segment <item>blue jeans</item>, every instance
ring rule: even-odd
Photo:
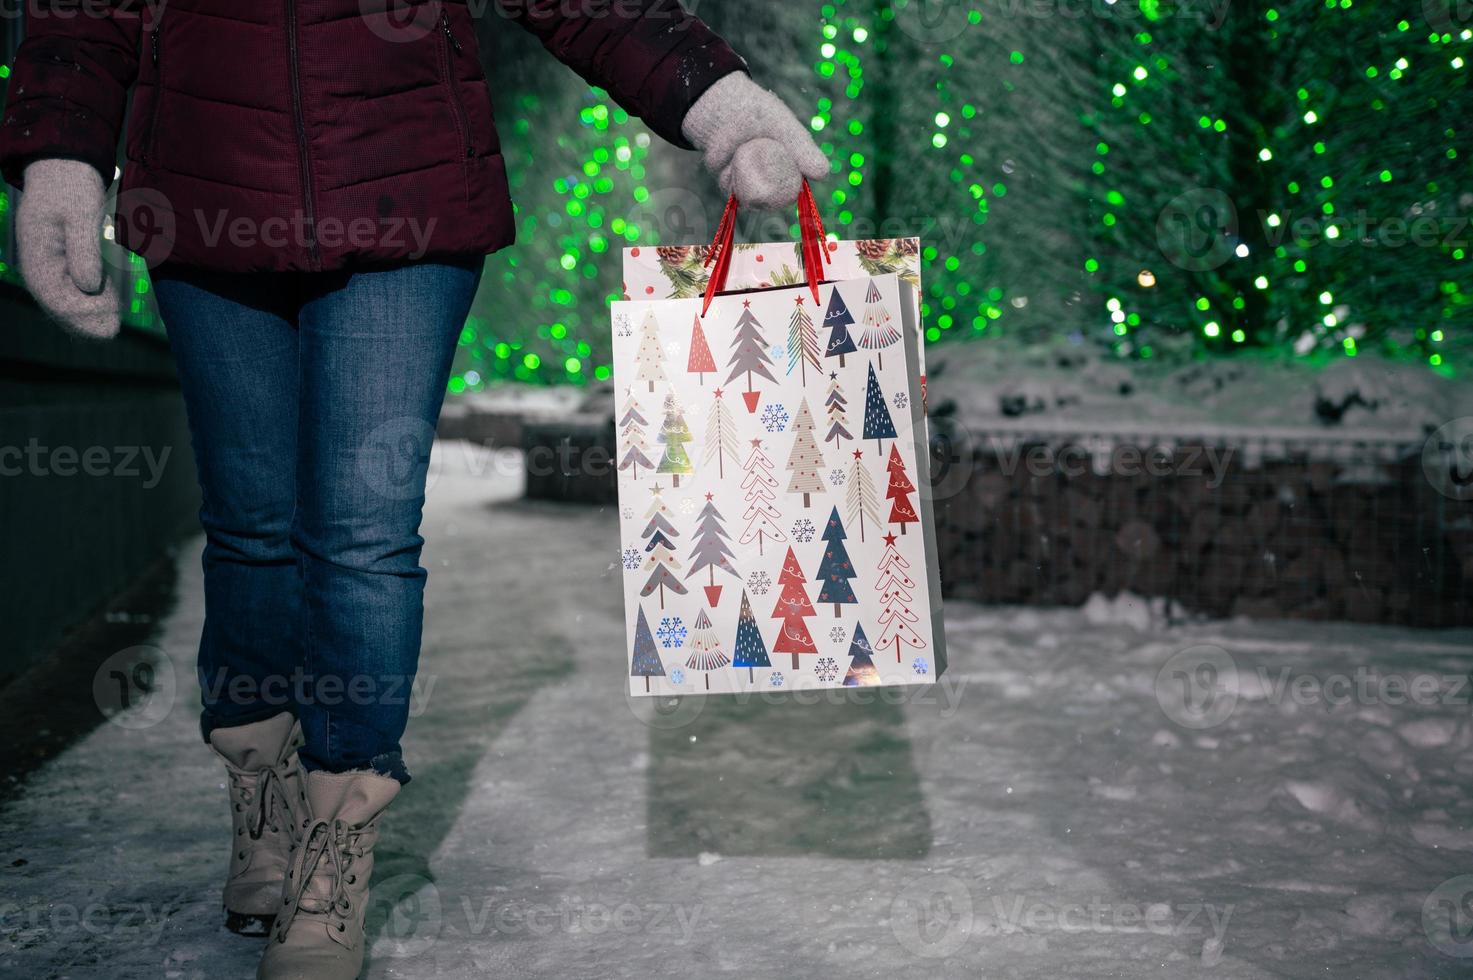
[[[202,732],[250,723],[290,710],[300,719],[307,742],[300,757],[308,770],[373,770],[408,782],[400,747],[419,655],[426,571],[418,564],[423,542],[419,533],[430,450],[457,342],[479,281],[483,259],[477,256],[445,262],[423,262],[379,271],[231,274],[165,266],[154,273],[155,292],[179,369],[201,487],[206,615],[197,665],[203,692]]]

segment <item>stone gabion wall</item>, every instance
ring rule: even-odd
[[[1009,433],[1002,438],[971,437],[964,448],[932,446],[941,571],[945,594],[987,602],[1077,606],[1094,592],[1169,597],[1189,610],[1215,615],[1392,623],[1431,627],[1473,624],[1473,504],[1439,491],[1425,470],[1421,442],[1291,442],[1249,436],[1242,441],[1107,440]]]

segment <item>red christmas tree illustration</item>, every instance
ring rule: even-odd
[[[693,319],[692,335],[690,345],[687,369],[689,373],[698,373],[701,385],[704,385],[704,374],[717,371],[714,360],[702,328],[699,316]]]
[[[881,634],[877,642],[877,649],[884,649],[894,644],[898,663],[902,662],[902,644],[921,649],[927,645],[911,626],[919,620],[917,614],[910,608],[915,584],[906,574],[909,564],[899,553],[896,547],[896,536],[892,533],[885,535],[885,548],[878,566],[879,577],[875,588],[880,594],[882,609],[877,621],[881,628]]]
[[[890,457],[887,466],[889,481],[886,498],[892,500],[892,508],[888,519],[890,523],[900,524],[901,535],[905,534],[905,524],[919,521],[909,495],[917,489],[906,474],[904,463],[896,445],[892,444]]]
[[[800,669],[799,654],[817,654],[817,649],[806,625],[803,620],[816,614],[806,591],[805,578],[791,545],[787,552],[779,579],[781,591],[773,612],[773,617],[782,621],[779,635],[772,648],[773,653],[788,653],[792,655],[793,670]]]

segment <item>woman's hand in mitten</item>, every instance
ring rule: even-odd
[[[718,177],[722,188],[745,205],[761,209],[776,209],[795,204],[804,178],[817,181],[830,173],[830,164],[804,125],[777,96],[754,83],[746,74],[738,71],[719,80],[691,107],[681,127],[687,139],[704,153],[706,166]]]
[[[36,303],[75,334],[95,338],[111,338],[120,331],[116,283],[104,274],[101,249],[104,190],[100,175],[90,164],[66,159],[42,159],[28,164],[24,171],[24,187],[16,217],[17,241],[22,276]]]

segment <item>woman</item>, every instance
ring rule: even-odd
[[[105,338],[118,332],[116,285],[103,271],[98,232],[128,95],[136,80],[119,201],[118,241],[149,260],[159,304],[176,357],[202,486],[206,620],[199,649],[203,736],[228,770],[233,830],[224,904],[230,928],[270,938],[259,977],[354,978],[363,963],[363,921],[379,816],[410,778],[399,749],[420,645],[424,580],[419,529],[430,445],[457,339],[478,284],[483,255],[512,243],[515,219],[468,5],[432,0],[392,17],[366,0],[287,0],[283,5],[174,0],[166,8],[46,2],[28,4],[27,37],[15,58],[0,138],[0,171],[24,192],[17,217],[21,271],[37,302],[76,333]],[[797,118],[747,77],[743,60],[673,0],[499,0],[496,8],[673,144],[700,149],[725,188],[758,208],[791,204],[803,177],[821,178],[829,165]],[[387,478],[383,458],[404,462],[408,467]]]

